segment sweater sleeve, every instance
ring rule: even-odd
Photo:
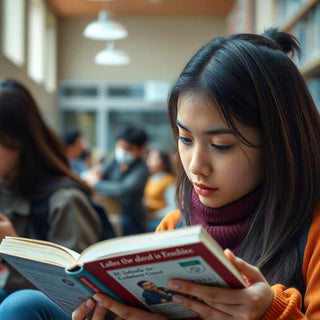
[[[166,216],[165,216],[159,224],[156,230],[156,232],[160,232],[174,229],[179,221],[181,216],[180,211],[181,210],[176,210],[171,212]]]
[[[319,238],[320,213],[319,206],[316,211],[308,234],[308,238],[304,254],[302,271],[306,287],[306,291],[304,299],[305,315],[300,310],[302,301],[300,293],[295,288],[286,288],[282,285],[278,284],[273,286],[272,288],[274,292],[274,299],[272,304],[262,320],[272,320],[276,319],[283,320],[296,320],[301,319],[320,320],[320,301],[319,297],[320,287],[320,236]]]

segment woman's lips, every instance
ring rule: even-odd
[[[194,188],[197,194],[204,197],[208,197],[212,195],[212,194],[219,189],[215,188],[212,188],[202,184],[196,184],[195,182],[194,187]]]

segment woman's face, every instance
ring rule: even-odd
[[[185,94],[180,96],[178,102],[177,125],[179,133],[178,148],[182,163],[185,171],[189,179],[203,204],[209,207],[216,208],[226,205],[244,196],[252,191],[262,182],[264,170],[263,155],[262,149],[249,147],[240,142],[232,132],[220,114],[217,108],[209,101],[201,96]],[[237,127],[242,135],[253,144],[257,146],[261,146],[261,137],[256,129],[246,127],[236,122]]]
[[[0,180],[11,178],[17,171],[19,163],[20,151],[17,149],[10,149],[0,144]]]
[[[148,154],[146,161],[147,165],[149,169],[150,173],[155,173],[160,172],[164,170],[164,166],[160,155],[158,151],[156,150],[151,150]]]

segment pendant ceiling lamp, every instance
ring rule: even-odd
[[[88,38],[96,40],[105,40],[109,41],[122,39],[128,36],[128,33],[125,27],[121,24],[111,19],[111,14],[105,10],[101,10],[98,15],[98,20],[88,24],[84,30],[83,35]]]
[[[130,63],[130,58],[127,53],[123,52],[125,51],[120,50],[115,47],[114,43],[110,42],[112,43],[107,43],[106,49],[103,50],[99,52],[98,53],[95,57],[95,63],[100,65],[115,66],[126,65]]]

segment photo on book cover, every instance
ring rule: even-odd
[[[178,313],[180,317],[190,317],[191,315],[189,310],[182,306],[172,302],[172,296],[177,293],[166,288],[169,281],[174,277],[200,283],[204,283],[215,286],[228,286],[219,275],[215,273],[209,265],[199,256],[194,256],[190,258],[161,262],[138,265],[131,267],[118,268],[115,270],[109,270],[105,272],[114,279],[120,282],[122,286],[153,312],[159,312],[168,317],[174,312],[176,318]],[[169,275],[165,270],[171,270]]]

